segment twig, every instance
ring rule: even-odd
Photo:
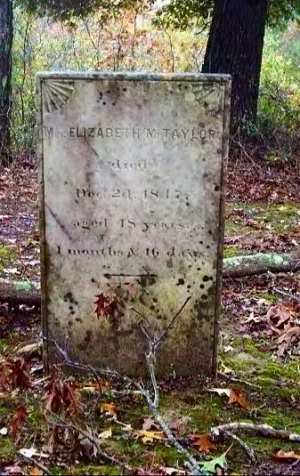
[[[134,385],[134,382],[128,377],[120,374],[118,371],[107,368],[106,369],[102,368],[96,368],[88,364],[84,364],[80,362],[72,360],[69,355],[67,351],[62,348],[54,339],[48,338],[47,341],[54,344],[58,353],[62,356],[64,360],[64,364],[69,367],[74,368],[78,370],[92,374],[95,378],[98,384],[99,382],[99,376],[105,376],[110,378],[114,378],[127,384]]]
[[[33,464],[43,471],[43,473],[44,473],[51,476],[52,473],[48,470],[46,466],[45,466],[41,463],[37,461],[33,458],[29,456],[26,455],[26,457],[23,453],[19,452],[18,451],[18,455],[19,455],[29,462],[29,463]]]
[[[184,455],[187,461],[186,465],[192,475],[199,476],[206,475],[205,471],[201,469],[200,465],[187,449],[185,449],[175,437],[170,429],[158,411],[159,401],[159,388],[157,382],[155,373],[156,353],[176,321],[191,298],[189,295],[176,313],[167,326],[158,336],[153,336],[144,324],[147,319],[137,311],[133,309],[136,313],[143,317],[143,321],[139,324],[148,344],[148,352],[145,353],[146,361],[151,380],[153,391],[153,398],[151,398],[150,392],[142,384],[109,369],[96,369],[91,366],[72,361],[69,356],[67,351],[61,348],[57,342],[52,340],[56,348],[63,357],[68,366],[87,371],[92,372],[95,376],[101,374],[112,376],[134,385],[145,399],[152,414],[172,445],[176,448],[178,452]],[[113,457],[109,455],[100,448],[97,440],[80,428],[71,423],[61,422],[77,431],[87,438],[96,448],[100,455],[108,461],[114,464],[122,465],[122,464]],[[129,468],[123,465],[127,470]]]
[[[152,399],[150,393],[142,384],[138,383],[137,386],[141,393],[143,395],[154,418],[161,428],[167,437],[168,441],[176,448],[178,452],[184,455],[186,459],[186,465],[192,475],[200,476],[205,474],[197,461],[190,453],[187,449],[185,449],[175,437],[169,427],[160,414],[158,410],[159,402],[159,388],[157,382],[155,373],[156,353],[164,339],[167,337],[169,331],[191,298],[189,296],[171,320],[166,328],[157,336],[152,336],[148,329],[146,329],[142,322],[140,325],[142,331],[148,342],[148,352],[145,353],[146,361],[152,384],[154,397]]]
[[[276,429],[269,425],[265,424],[258,424],[243,422],[232,422],[225,424],[210,428],[212,429],[210,431],[213,437],[217,437],[227,432],[236,431],[240,431],[257,434],[261,436],[274,438],[286,440],[300,443],[300,434],[295,433],[284,430],[280,430]]]
[[[128,471],[132,471],[132,468],[128,465],[126,463],[122,462],[115,457],[109,454],[101,448],[97,439],[97,438],[91,435],[87,432],[78,426],[73,423],[66,422],[64,419],[57,415],[51,414],[54,418],[53,424],[61,427],[75,430],[76,432],[80,434],[89,441],[95,447],[101,458],[109,463],[122,467]]]
[[[163,340],[167,337],[169,331],[173,326],[176,320],[180,315],[184,309],[186,305],[187,305],[191,298],[191,296],[188,296],[178,311],[171,320],[165,330],[163,330],[157,340],[156,349],[157,351],[159,347],[159,346]]]
[[[192,296],[188,296],[180,308],[173,317],[165,329],[164,328],[158,336],[152,336],[148,328],[144,324],[145,320],[148,324],[148,318],[145,316],[136,309],[134,308],[130,308],[138,315],[144,319],[140,323],[140,327],[148,342],[149,345],[151,341],[153,348],[153,352],[156,352],[159,348],[164,339],[167,337],[168,333],[175,323],[175,322],[182,312],[190,300]]]
[[[239,378],[234,376],[229,375],[225,373],[219,372],[217,372],[217,376],[224,379],[224,380],[231,381],[237,383],[243,384],[247,386],[259,389],[261,389],[261,386],[245,380]]]
[[[292,294],[288,292],[283,291],[277,288],[274,288],[274,291],[279,294],[287,297],[298,302],[300,302],[300,297]]]
[[[174,436],[171,431],[166,422],[164,421],[155,405],[155,400],[152,400],[149,391],[144,388],[140,383],[139,388],[146,401],[151,412],[156,421],[159,425],[167,437],[170,443],[176,448],[178,452],[184,455],[187,460],[186,466],[187,466],[191,473],[191,474],[195,475],[200,476],[205,473],[200,470],[199,464],[193,456],[189,452],[189,451],[184,448]]]
[[[234,440],[238,442],[238,443],[244,450],[248,456],[251,462],[254,463],[256,462],[256,456],[254,450],[247,445],[242,439],[235,434],[228,431],[224,432],[224,435],[228,436]]]

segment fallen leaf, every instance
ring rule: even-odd
[[[102,293],[98,294],[100,295],[96,295],[96,299],[95,303],[96,305],[95,312],[98,318],[102,316],[102,315],[105,316],[107,315],[107,307],[108,307],[110,303],[110,299]]]
[[[29,475],[32,476],[43,476],[43,474],[44,474],[42,470],[36,467],[33,467],[30,471]]]
[[[162,466],[159,468],[163,475],[169,476],[173,476],[184,475],[187,473],[183,470],[178,469],[180,468],[166,467]]]
[[[113,403],[101,403],[100,406],[100,410],[101,412],[113,417],[113,418],[117,418],[117,406]]]
[[[209,392],[216,393],[220,396],[225,395],[229,397],[230,398],[231,389],[229,388],[211,388],[213,389],[208,389]]]
[[[16,354],[18,355],[27,356],[31,356],[36,353],[40,352],[42,348],[42,341],[41,341],[30,344],[28,344],[16,350]]]
[[[197,435],[199,434],[195,434],[191,435],[188,436],[191,440],[192,446],[196,448],[199,451],[205,453],[216,450],[216,446],[208,434],[203,434]]]
[[[187,432],[188,425],[189,425],[191,421],[191,417],[187,416],[182,416],[179,418],[175,418],[169,421],[169,428],[170,428],[172,432],[176,433],[177,435],[181,435]]]
[[[112,429],[110,426],[110,428],[100,433],[98,436],[99,439],[104,440],[112,437]]]
[[[8,390],[10,386],[11,378],[10,380],[11,373],[9,368],[6,362],[4,363],[2,363],[0,367],[0,388],[3,390]]]
[[[25,457],[27,457],[31,459],[34,456],[38,454],[37,449],[33,447],[29,448],[23,448],[18,451],[19,453]]]
[[[31,447],[29,448],[21,448],[21,449],[17,451],[26,458],[26,457],[30,459],[35,456],[43,458],[49,458],[49,455],[45,453],[39,453],[35,447]]]
[[[164,433],[159,431],[152,431],[138,430],[134,432],[133,435],[136,439],[139,439],[140,438],[144,444],[151,443],[153,443],[154,440],[159,441],[163,441],[165,438]]]
[[[231,404],[237,403],[241,408],[248,410],[251,408],[251,404],[247,401],[245,394],[241,391],[237,389],[227,388],[214,388],[212,389],[208,389],[208,391],[215,393],[216,393],[221,396],[224,395],[228,397],[229,398],[228,403]]]
[[[277,342],[280,344],[278,350],[277,355],[282,358],[296,340],[297,342],[299,338],[300,340],[300,326],[289,326],[287,330],[279,337],[278,336]]]
[[[79,413],[79,401],[73,387],[71,383],[67,381],[61,380],[57,375],[53,375],[48,384],[46,388],[46,393],[43,399],[46,400],[46,410],[50,412],[57,413],[65,409],[70,415],[74,415]]]
[[[274,455],[273,453],[273,458],[281,462],[300,461],[300,453],[296,453],[293,451],[288,451],[278,450]]]
[[[155,422],[151,417],[146,417],[148,418],[144,418],[144,421],[142,426],[142,430],[147,431],[151,430],[152,429],[158,429],[158,425]]]
[[[80,387],[80,391],[84,393],[93,394],[99,392],[103,393],[101,392],[107,391],[111,389],[111,383],[103,379],[99,379],[97,382],[93,382],[89,384],[85,383],[84,385]]]
[[[109,298],[102,293],[98,295],[97,294],[95,303],[96,305],[95,311],[97,318],[98,318],[102,316],[106,317],[110,317],[114,315],[117,310],[118,306],[118,300]]]
[[[292,314],[289,309],[285,307],[285,305],[281,304],[274,305],[270,307],[266,315],[266,318],[274,332],[280,334],[280,330],[279,329],[281,326],[292,318]]]
[[[241,391],[237,389],[231,389],[228,403],[231,404],[237,403],[240,407],[246,410],[248,410],[251,408],[251,404],[248,401],[245,394]]]
[[[28,373],[28,365],[24,359],[22,358],[17,358],[17,359],[9,361],[7,365],[8,365],[9,368],[11,373],[10,378],[11,378],[11,382],[14,388],[19,388],[26,389],[30,387],[31,385],[30,377]]]
[[[23,475],[26,473],[24,471],[19,465],[15,464],[11,466],[5,466],[3,475],[4,474],[8,476],[12,476]]]
[[[212,474],[225,474],[226,468],[227,468],[227,464],[226,457],[227,451],[220,456],[208,461],[201,463],[201,467],[204,471],[204,472]]]
[[[16,438],[18,434],[21,430],[24,424],[27,417],[27,411],[25,407],[23,406],[19,406],[21,407],[18,407],[9,424],[9,427],[10,433],[13,439],[17,439]]]

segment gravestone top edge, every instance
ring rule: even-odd
[[[160,73],[138,72],[108,72],[90,71],[86,72],[66,71],[57,71],[47,72],[41,71],[36,74],[37,81],[41,81],[51,79],[76,79],[80,80],[84,79],[91,80],[110,80],[108,79],[117,80],[153,81],[211,81],[225,83],[231,83],[231,76],[227,74],[214,74],[192,73]]]

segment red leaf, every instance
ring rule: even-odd
[[[98,318],[102,316],[107,317],[114,316],[115,312],[116,312],[118,303],[116,299],[111,300],[111,299],[106,296],[102,293],[96,296],[96,302],[95,300],[96,307],[95,312]]]
[[[19,358],[15,360],[7,363],[11,372],[11,382],[14,388],[18,388],[17,387],[25,389],[29,388],[31,385],[30,379],[29,375],[27,371],[27,365],[24,359],[23,358]]]
[[[50,412],[57,413],[63,410],[65,410],[71,415],[77,414],[79,410],[79,402],[76,396],[73,388],[70,382],[62,381],[58,376],[54,375],[51,379],[47,387],[46,394],[44,398],[46,401],[46,410]]]
[[[96,302],[95,300],[96,307],[95,312],[98,318],[103,315],[103,316],[107,315],[107,308],[109,308],[110,302],[109,298],[107,297],[102,293],[96,296]]]
[[[16,439],[17,434],[18,434],[23,426],[27,416],[27,411],[25,407],[23,406],[19,406],[21,407],[18,407],[9,424],[9,427],[11,435],[13,439]]]
[[[0,368],[0,388],[5,391],[8,390],[8,389],[10,385],[10,371],[7,365],[8,364],[2,364]]]

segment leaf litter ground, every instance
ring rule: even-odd
[[[277,428],[300,433],[300,389],[299,368],[300,338],[295,329],[299,329],[299,274],[281,273],[226,280],[223,284],[223,309],[220,342],[219,377],[213,382],[196,375],[188,379],[172,379],[160,382],[161,400],[161,413],[180,442],[198,458],[207,462],[206,469],[223,474],[226,459],[228,474],[300,474],[299,444],[253,435],[238,434],[256,452],[257,460],[254,464],[239,444],[227,439],[213,441],[209,433],[210,427],[232,421],[265,423]],[[27,346],[40,340],[39,309],[22,307],[10,308],[5,303],[0,306],[1,335],[0,390],[0,474],[43,474],[45,469],[52,474],[120,474],[121,468],[102,459],[89,439],[89,433],[96,434],[104,450],[132,468],[132,474],[185,474],[182,457],[168,442],[164,434],[151,417],[147,406],[139,395],[124,393],[118,382],[90,378],[64,376],[59,369],[48,377],[42,373],[41,351],[39,345]],[[252,164],[238,162],[229,166],[226,214],[225,256],[267,250],[294,251],[300,238],[299,219],[300,215],[298,175],[287,167],[264,167],[258,165],[254,174]],[[0,172],[0,196],[1,204],[0,229],[2,240],[0,247],[0,269],[2,279],[39,281],[37,174],[35,165],[27,161]],[[84,436],[73,427],[84,429],[88,434]]]

